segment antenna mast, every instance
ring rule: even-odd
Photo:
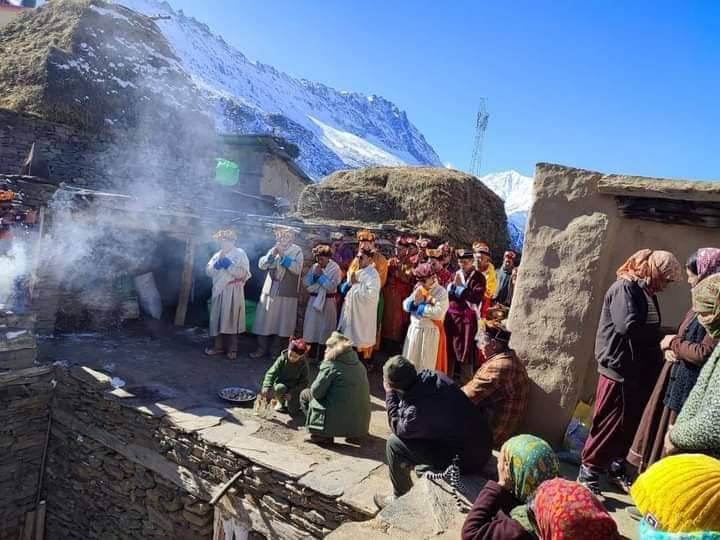
[[[480,176],[482,160],[482,149],[486,130],[488,125],[489,115],[487,108],[487,99],[483,97],[480,99],[480,103],[476,119],[476,131],[470,173],[476,176]]]

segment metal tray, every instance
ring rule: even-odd
[[[219,397],[227,401],[239,403],[245,403],[250,402],[256,399],[257,395],[255,391],[241,387],[227,387],[221,389],[218,393]]]

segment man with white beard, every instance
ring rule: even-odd
[[[377,309],[380,292],[380,277],[372,262],[373,252],[367,249],[360,249],[356,257],[358,270],[349,272],[346,282],[342,285],[342,290],[346,295],[339,324],[338,331],[347,337],[355,348],[359,349],[374,346],[376,340],[377,326]]]
[[[258,341],[258,349],[249,357],[256,359],[270,355],[270,336],[278,336],[282,338],[288,338],[294,334],[296,323],[301,271],[303,267],[303,254],[301,248],[293,243],[298,229],[281,225],[273,225],[277,243],[259,260],[258,267],[267,272],[257,309],[253,329]]]
[[[214,356],[226,353],[229,360],[237,359],[238,335],[246,331],[244,285],[251,277],[248,258],[245,251],[235,246],[237,235],[234,230],[220,230],[212,236],[220,245],[221,250],[214,254],[207,265],[206,273],[213,281],[212,298],[209,331],[210,336],[214,339],[213,346],[205,350],[207,355]]]

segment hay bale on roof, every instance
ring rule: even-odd
[[[445,238],[457,246],[468,246],[475,240],[482,239],[489,243],[497,253],[508,245],[506,217],[502,200],[474,176],[452,169],[425,167],[372,167],[363,169],[334,172],[318,184],[306,187],[298,202],[298,215],[303,218],[331,222],[346,222],[373,225],[385,223],[417,233]]]

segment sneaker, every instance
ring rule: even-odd
[[[642,521],[643,517],[642,513],[639,510],[636,506],[630,506],[625,509],[631,518],[637,521]]]
[[[394,495],[383,496],[379,494],[374,494],[373,500],[378,509],[382,510],[386,507],[394,502],[398,498]]]

